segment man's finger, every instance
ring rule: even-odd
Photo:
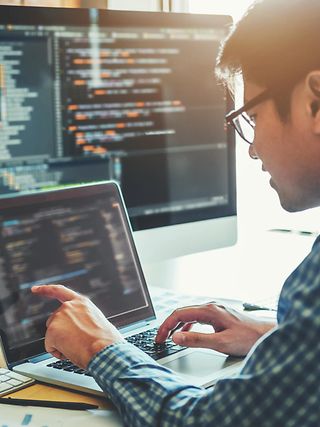
[[[46,322],[46,328],[48,328],[50,324],[53,320],[53,312],[48,318]]]
[[[44,343],[46,352],[50,353],[51,354],[55,357],[59,359],[66,359],[65,355],[58,349],[56,347],[55,343],[53,342],[51,334],[47,332],[45,337],[45,341]]]
[[[184,325],[181,330],[182,332],[186,332],[190,331],[194,324],[195,323],[188,323]]]
[[[51,352],[52,356],[53,356],[59,359],[64,360],[67,358],[60,352],[56,350]]]
[[[57,354],[58,351],[52,343],[50,338],[47,333],[45,337],[45,344],[44,342],[46,352],[52,354]]]
[[[220,341],[220,337],[218,337],[218,334],[211,333],[211,334],[206,333],[190,332],[180,332],[180,331],[173,334],[172,339],[176,344],[183,346],[197,348],[206,348],[211,349],[218,350],[219,345]]]
[[[80,294],[62,285],[43,285],[41,286],[33,286],[31,289],[32,293],[44,297],[51,299],[56,299],[60,301],[61,303],[75,299],[80,297]]]
[[[46,322],[46,328],[48,329],[50,325],[54,320],[55,319],[58,312],[60,312],[61,308],[60,306],[57,310],[52,313],[51,314],[48,318]]]
[[[224,312],[224,310],[215,306],[214,304],[206,304],[208,305],[189,307],[183,308],[175,310],[162,324],[159,329],[156,339],[156,342],[161,342],[165,341],[168,337],[169,333],[179,325],[179,323],[192,323],[197,322],[207,324],[213,324],[218,315],[218,311]]]

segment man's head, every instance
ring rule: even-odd
[[[217,75],[231,90],[234,77],[240,74],[243,78],[245,90],[245,101],[249,101],[267,89],[271,96],[247,111],[256,124],[254,144],[250,147],[250,155],[261,159],[263,166],[271,175],[271,184],[278,192],[282,206],[290,212],[320,205],[320,54],[318,50],[320,39],[320,0],[263,0],[253,5],[231,33],[222,48],[217,67]]]

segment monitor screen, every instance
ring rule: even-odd
[[[111,179],[118,182],[122,190],[134,231],[235,215],[235,163],[233,134],[224,129],[224,116],[232,104],[214,79],[214,64],[221,40],[226,36],[232,19],[226,16],[108,11],[93,9],[66,9],[0,6],[0,193],[14,193],[51,187]]]

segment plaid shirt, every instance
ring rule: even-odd
[[[97,382],[118,408],[123,418],[125,425],[146,427],[165,426],[171,427],[182,426],[224,426],[316,427],[320,427],[320,235],[314,245],[311,252],[286,281],[280,296],[278,311],[278,326],[259,340],[249,354],[239,375],[228,379],[220,380],[213,389],[208,390],[191,386],[185,383],[169,370],[161,366],[132,345],[125,343],[110,346],[103,350],[93,358],[89,365],[89,370]]]

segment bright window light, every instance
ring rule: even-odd
[[[244,235],[248,229],[253,230],[258,230],[274,228],[290,228],[300,230],[314,231],[319,232],[319,222],[320,208],[310,210],[293,214],[289,214],[281,208],[277,195],[269,186],[269,176],[261,173],[261,162],[249,160],[248,146],[238,138],[237,149],[237,183],[238,205],[239,231],[244,230]],[[239,20],[254,0],[188,0],[188,9],[190,13],[226,14],[232,16],[235,21]]]
[[[189,0],[189,11],[192,13],[201,13],[224,14],[231,15],[235,20],[239,19],[250,5],[252,4],[254,0],[215,0],[217,1],[209,0]]]

